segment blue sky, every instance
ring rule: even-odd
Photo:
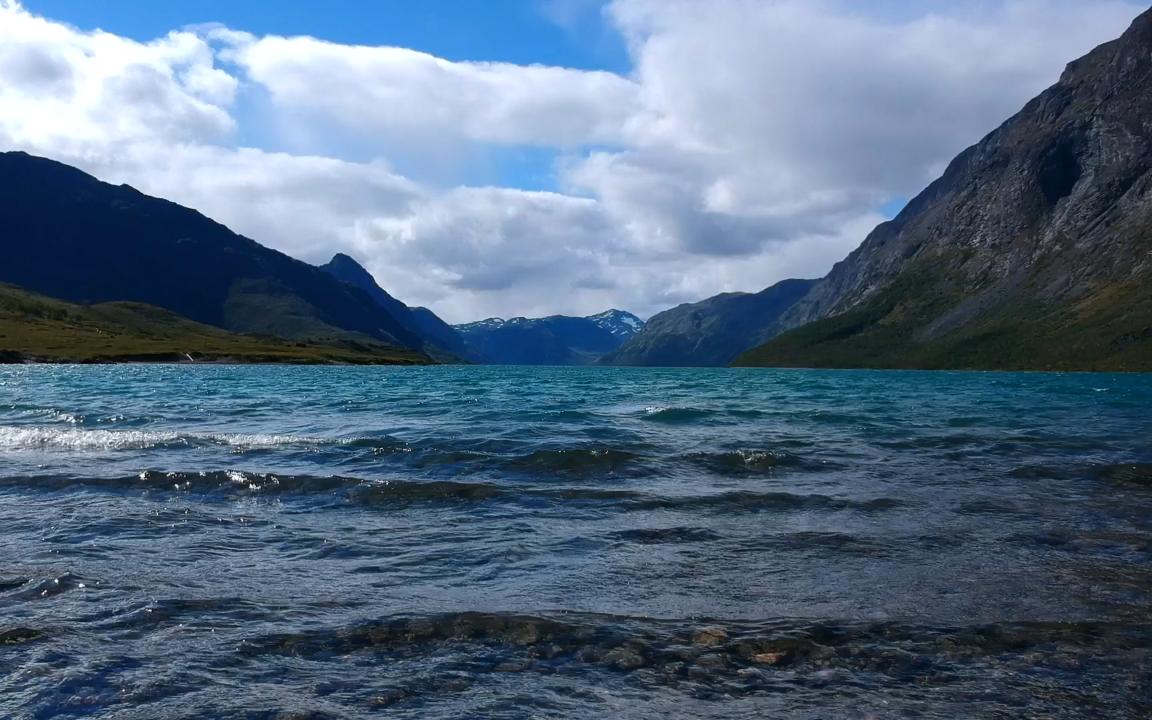
[[[280,0],[276,2],[255,0],[24,0],[23,4],[29,10],[88,29],[98,28],[140,40],[149,40],[189,24],[215,22],[257,34],[310,35],[345,44],[388,45],[417,49],[452,60],[499,61],[521,64],[537,63],[585,69],[627,70],[628,60],[623,41],[601,17],[601,4],[595,0]]]

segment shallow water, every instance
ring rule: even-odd
[[[92,367],[0,367],[0,717],[35,718],[606,718],[690,717],[713,718],[1147,718],[1152,707],[1152,377],[1111,375],[480,367],[338,368],[123,366]]]

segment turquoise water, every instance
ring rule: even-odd
[[[479,367],[339,368],[140,366],[9,366],[0,377],[0,717],[35,718],[647,718],[652,716],[719,718],[1145,718],[1152,712],[1152,377],[1115,375]]]

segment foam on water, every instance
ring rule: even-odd
[[[290,435],[251,433],[218,433],[64,428],[48,426],[0,426],[0,450],[60,450],[64,451],[145,449],[210,444],[242,448],[274,447],[284,445],[321,444],[327,441]]]

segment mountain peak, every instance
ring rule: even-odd
[[[0,271],[0,279],[51,297],[82,304],[122,301],[150,304],[199,323],[238,333],[251,333],[303,339],[353,337],[419,349],[419,340],[365,297],[310,266],[243,237],[190,208],[119,185],[108,184],[72,166],[22,152],[0,153],[0,212],[10,239]]]
[[[344,253],[336,253],[327,264],[319,266],[321,270],[344,283],[355,287],[364,292],[380,307],[406,328],[426,343],[425,347],[434,350],[439,349],[454,357],[463,358],[468,356],[462,338],[428,308],[411,308],[385,291],[370,272],[354,258]]]
[[[333,274],[337,272],[356,273],[357,275],[371,277],[371,275],[364,266],[351,256],[344,253],[335,253],[329,262],[319,267]],[[374,278],[371,282],[375,283]]]
[[[513,317],[508,319],[494,317],[470,323],[454,326],[479,355],[496,364],[568,365],[589,364],[617,348],[641,329],[645,323],[634,315],[620,310],[612,309],[589,317],[557,315],[540,318]]]
[[[610,309],[595,315],[586,318],[605,330],[618,337],[626,339],[630,338],[642,330],[645,324],[640,318],[629,312],[617,309]]]

